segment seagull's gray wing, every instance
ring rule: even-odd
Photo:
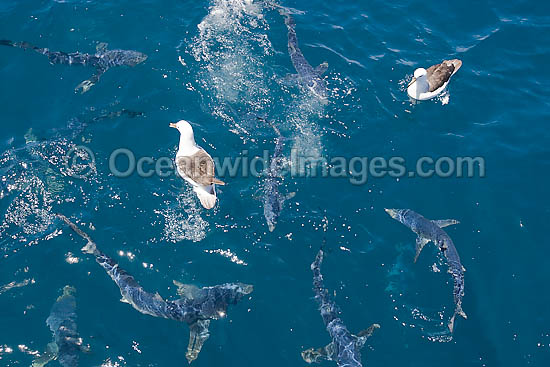
[[[445,60],[440,64],[434,65],[427,69],[427,79],[430,87],[429,92],[432,92],[442,87],[445,83],[449,81],[450,77],[461,67],[462,63],[459,59],[452,60]]]
[[[198,152],[191,156],[181,157],[183,156],[177,157],[176,163],[180,171],[190,178],[199,185],[206,186],[213,184],[224,184],[223,182],[215,178],[215,168],[214,161],[208,153],[201,148]]]

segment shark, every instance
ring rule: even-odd
[[[386,212],[393,218],[411,229],[418,236],[416,240],[416,254],[414,260],[416,262],[422,250],[428,242],[432,242],[444,255],[448,264],[448,271],[452,276],[454,285],[453,290],[453,297],[455,305],[455,311],[448,324],[448,329],[453,333],[455,319],[458,314],[467,320],[467,316],[462,307],[462,300],[464,296],[464,275],[465,269],[462,264],[456,248],[452,240],[449,236],[442,228],[460,223],[455,219],[435,220],[430,220],[415,212],[409,209],[385,209]]]
[[[279,13],[283,16],[288,32],[288,49],[292,64],[297,72],[297,75],[290,75],[289,79],[297,81],[301,85],[309,90],[314,95],[320,99],[322,103],[327,103],[328,99],[328,90],[326,82],[322,76],[328,70],[328,63],[324,62],[315,68],[310,65],[299,46],[296,31],[296,24],[294,19],[291,14],[290,10],[281,6],[277,6],[279,9]]]
[[[324,360],[334,361],[340,367],[362,367],[361,350],[368,338],[372,336],[375,330],[379,329],[380,325],[375,323],[368,328],[355,335],[350,333],[340,317],[340,312],[339,308],[329,296],[329,292],[325,287],[321,267],[324,256],[324,251],[321,247],[311,267],[313,274],[313,288],[316,300],[319,302],[321,315],[327,331],[332,339],[332,342],[326,346],[321,348],[311,348],[306,350],[301,353],[302,357],[306,363],[318,363]]]
[[[237,304],[242,298],[253,292],[253,286],[241,283],[228,283],[221,285],[199,288],[193,285],[185,284],[174,281],[178,289],[179,299],[175,300],[164,300],[158,292],[154,293],[148,292],[142,288],[135,278],[123,269],[111,258],[99,250],[88,234],[83,231],[62,214],[56,215],[88,243],[81,249],[84,253],[93,255],[96,261],[107,273],[118,286],[122,296],[121,301],[129,304],[142,314],[183,322],[189,326],[190,336],[186,357],[189,363],[196,361],[205,341],[210,337],[209,328],[211,321],[224,318],[227,313],[228,306]]]
[[[43,367],[53,360],[57,360],[63,367],[77,367],[78,365],[80,352],[89,352],[89,347],[84,345],[77,331],[76,318],[76,300],[74,294],[76,292],[75,288],[67,285],[63,288],[63,292],[52,307],[50,314],[46,322],[53,334],[53,341],[48,344],[44,353],[32,362],[32,367]]]
[[[273,232],[277,223],[285,201],[294,197],[296,193],[292,192],[286,195],[282,194],[279,189],[282,172],[284,139],[279,130],[272,121],[269,121],[260,117],[257,118],[268,123],[274,130],[277,136],[275,139],[275,147],[274,152],[271,158],[269,166],[266,171],[266,177],[263,183],[263,192],[262,201],[264,209],[264,215],[270,232]]]
[[[33,45],[27,42],[16,42],[8,40],[0,40],[0,45],[19,48],[26,50],[31,50],[46,56],[52,64],[78,65],[90,67],[96,69],[91,78],[82,82],[75,88],[75,92],[86,93],[91,87],[97,83],[102,75],[108,70],[114,67],[123,66],[133,67],[146,61],[148,57],[147,55],[134,50],[108,49],[107,43],[99,43],[96,48],[96,52],[92,54],[77,52],[68,53],[60,51],[51,51],[47,48],[41,48]]]

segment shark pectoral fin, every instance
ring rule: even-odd
[[[108,44],[109,43],[101,42],[96,45],[96,51],[98,52],[102,52],[107,50]]]
[[[324,360],[330,360],[329,356],[328,351],[334,349],[333,343],[330,344],[323,348],[311,348],[301,352],[301,355],[304,361],[309,364],[315,363],[319,363]]]
[[[441,228],[461,223],[457,220],[451,219],[446,219],[444,220],[433,220],[432,222],[434,223]]]
[[[361,349],[364,345],[366,343],[367,339],[371,337],[375,330],[380,328],[380,324],[372,324],[370,327],[358,333],[355,337],[355,341],[356,347],[357,349]]]
[[[156,292],[154,296],[154,298],[160,301],[164,302],[163,298],[162,298],[158,292]]]
[[[51,361],[56,359],[58,355],[59,348],[55,342],[52,342],[47,345],[45,352],[39,357],[33,360],[31,367],[42,367],[46,365]]]
[[[429,241],[428,239],[417,237],[416,242],[416,256],[415,254],[414,262],[416,263],[419,256],[421,252],[424,247]]]
[[[90,89],[95,83],[91,80],[86,80],[82,82],[75,88],[75,92],[78,93],[83,94],[90,90]]]
[[[122,297],[120,300],[120,302],[124,303],[131,304],[125,297]]]
[[[373,324],[368,328],[358,333],[357,337],[364,337],[367,339],[371,337],[375,330],[379,329],[380,327],[380,325],[376,323],[374,324]]]
[[[296,192],[291,192],[287,194],[284,200],[287,201],[285,200],[289,200],[295,197],[296,196]]]
[[[102,69],[103,68],[98,68],[93,76],[89,79],[82,82],[75,88],[75,92],[83,94],[90,90],[90,88],[98,82],[100,78],[106,70]]]
[[[210,320],[199,320],[194,323],[190,325],[190,337],[186,357],[190,365],[194,360],[196,360],[201,350],[204,343],[209,337],[209,330]]]
[[[328,62],[323,62],[323,63],[316,67],[315,72],[320,76],[324,74],[327,70],[329,65]]]

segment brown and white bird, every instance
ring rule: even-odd
[[[211,209],[215,206],[217,198],[215,189],[215,185],[225,185],[225,183],[215,177],[215,166],[212,157],[202,148],[196,144],[192,126],[186,120],[182,120],[176,123],[170,123],[169,127],[176,128],[180,133],[180,137],[179,148],[175,158],[176,167],[179,175],[192,185],[194,191],[197,195],[203,207],[207,209]]]
[[[435,97],[445,90],[452,76],[459,70],[462,65],[462,61],[457,59],[445,60],[441,63],[430,67],[427,70],[423,68],[419,68],[415,70],[413,78],[409,84],[407,90],[408,95],[412,98],[418,100],[427,100]]]

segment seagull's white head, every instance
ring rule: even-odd
[[[189,122],[185,120],[180,120],[179,122],[175,123],[170,123],[169,127],[175,128],[178,130],[183,137],[189,138],[193,139],[194,137],[193,129]]]
[[[189,122],[182,120],[178,121],[180,122],[174,123],[170,123],[170,127],[177,129],[180,133],[179,152],[183,154],[187,152],[188,153],[192,151],[196,150],[196,143],[194,137],[193,129]]]
[[[415,70],[414,74],[414,78],[418,79],[422,77],[427,75],[427,70],[423,68],[419,68]]]
[[[422,68],[417,68],[414,73],[414,76],[410,83],[408,84],[408,88],[409,87],[414,84],[417,80],[422,78],[426,76],[427,74],[427,73],[426,69]]]

